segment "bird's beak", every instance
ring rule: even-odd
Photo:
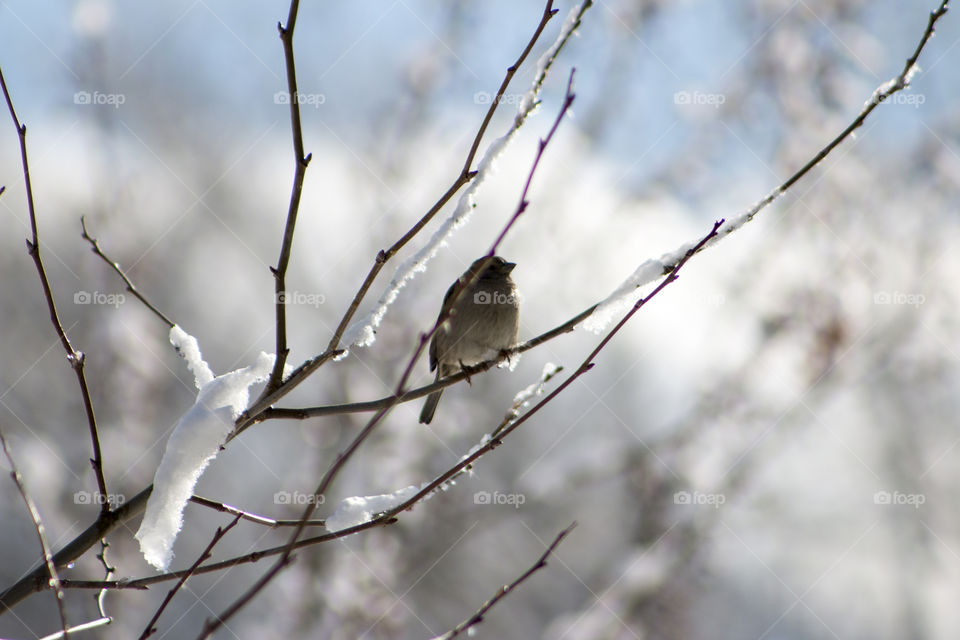
[[[516,263],[515,263],[508,262],[504,264],[503,269],[504,273],[509,274],[516,267]]]

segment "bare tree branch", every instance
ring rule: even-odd
[[[279,520],[270,518],[239,509],[229,505],[198,496],[194,495],[189,499],[193,503],[210,508],[217,511],[237,516],[244,520],[259,524],[273,528],[296,526],[300,523],[300,519],[294,520]],[[307,526],[324,526],[324,520],[311,520],[307,522]]]
[[[436,640],[451,640],[483,621],[486,613],[521,584],[542,568],[547,567],[547,559],[567,535],[575,528],[577,523],[573,523],[561,531],[534,564],[512,582],[499,588],[495,594],[488,600],[470,617]]]
[[[126,290],[133,295],[169,327],[172,328],[176,324],[146,299],[146,298],[135,286],[131,280],[122,269],[117,262],[113,260],[105,254],[99,245],[98,240],[90,236],[85,225],[85,218],[81,215],[81,223],[82,233],[81,237],[90,243],[92,252],[98,256],[104,261],[119,275],[126,285]]]
[[[102,514],[89,526],[53,556],[55,568],[63,568],[80,557],[115,528],[143,511],[152,490],[152,484],[132,498],[106,514]],[[42,564],[0,594],[0,612],[9,609],[31,594],[44,590],[50,578],[50,572],[46,564]]]
[[[101,498],[101,515],[108,513],[110,508],[105,478],[103,472],[101,450],[96,420],[84,372],[84,353],[74,349],[60,322],[50,286],[40,254],[40,245],[33,193],[29,170],[26,142],[27,127],[21,123],[17,115],[1,67],[0,69],[0,82],[10,115],[18,133],[23,173],[27,197],[27,202],[32,235],[32,240],[27,240],[27,247],[38,271],[52,323],[67,355],[67,359],[76,374],[80,388],[89,427],[94,456],[91,460]]]
[[[241,515],[237,514],[231,522],[224,528],[218,527],[212,539],[194,563],[180,579],[177,583],[168,593],[141,634],[138,640],[145,640],[158,630],[154,626],[174,596],[194,573],[201,564],[210,557],[213,547],[241,520]]]
[[[936,24],[948,11],[949,0],[942,0],[940,6],[929,14],[928,24],[912,55],[908,58],[900,74],[877,89],[851,123],[789,178],[757,203],[739,220],[727,228],[723,235],[731,233],[744,223],[753,219],[754,216],[778,198],[824,159],[837,147],[863,125],[869,115],[883,102],[909,86],[911,77],[917,70],[916,64],[921,53],[934,34]]]
[[[27,492],[3,434],[0,431],[0,444],[11,467],[11,477],[23,499],[34,525],[41,548],[44,565],[47,569],[50,577],[48,586],[53,590],[62,627],[63,636],[67,637],[69,626],[64,605],[64,594],[56,568],[51,550],[46,539],[45,529],[39,511]]]
[[[180,570],[147,577],[109,582],[95,581],[77,581],[65,580],[61,582],[64,588],[93,589],[145,589],[154,584],[177,579],[186,574],[187,570]],[[194,575],[214,572],[240,565],[254,563],[266,558],[282,554],[289,548],[286,544],[253,552],[200,567],[194,571]],[[299,549],[342,538],[376,527],[391,525],[397,522],[397,518],[380,516],[374,520],[338,531],[296,541],[295,549]]]
[[[105,574],[104,581],[111,581],[116,568],[111,565],[107,556],[107,552],[110,546],[106,539],[100,539],[100,552],[96,556],[103,566]],[[96,600],[99,614],[102,618],[109,617],[106,612],[105,601],[107,593],[107,589],[102,589],[97,595]]]
[[[285,278],[292,248],[292,244],[306,170],[313,154],[304,154],[300,107],[293,42],[299,5],[299,0],[291,0],[286,28],[279,22],[277,26],[283,46],[288,88],[292,133],[295,157],[295,172],[279,259],[276,267],[271,269],[275,279],[276,339],[276,358],[273,371],[262,395],[268,395],[280,386],[289,350],[287,343],[286,328]]]

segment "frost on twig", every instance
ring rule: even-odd
[[[753,219],[755,215],[775,201],[816,166],[846,139],[853,137],[855,132],[878,105],[909,86],[912,79],[920,70],[916,60],[933,34],[936,21],[946,13],[947,4],[945,0],[938,9],[930,14],[928,25],[914,53],[907,61],[900,75],[878,86],[854,120],[806,163],[781,184],[744,212],[732,217],[721,234],[714,236],[703,247],[710,246],[737,230]],[[595,333],[601,332],[628,307],[637,300],[638,289],[671,271],[695,243],[688,243],[658,259],[647,259],[611,294],[597,305],[593,313],[584,320],[579,326]]]
[[[694,247],[696,243],[686,243],[675,250],[662,256],[658,259],[649,259],[640,264],[632,274],[608,296],[598,304],[594,312],[584,320],[581,326],[587,330],[595,333],[599,333],[608,327],[613,320],[621,316],[626,309],[634,304],[639,288],[656,280],[678,263],[688,251]]]
[[[493,433],[494,438],[504,429],[517,419],[520,415],[520,411],[525,407],[529,406],[531,399],[543,394],[547,384],[550,380],[563,370],[563,367],[549,362],[544,365],[539,379],[518,392],[515,396],[512,404],[503,421]]]
[[[401,290],[420,272],[425,271],[428,263],[456,230],[465,225],[476,205],[476,196],[481,186],[496,171],[496,161],[504,152],[525,120],[539,106],[538,97],[547,74],[557,55],[578,27],[583,13],[592,4],[591,0],[585,0],[570,11],[556,40],[538,61],[537,72],[530,88],[520,102],[517,114],[506,133],[489,144],[478,165],[477,172],[470,184],[461,195],[453,212],[440,226],[425,245],[412,256],[398,266],[391,281],[373,309],[346,330],[343,340],[344,345],[369,346],[376,340],[376,330],[380,325],[389,307],[398,297]]]
[[[418,488],[412,485],[388,494],[347,498],[341,501],[333,514],[326,519],[325,524],[327,529],[331,531],[337,531],[365,523],[371,520],[379,514],[387,511],[403,503],[413,496],[418,492]]]

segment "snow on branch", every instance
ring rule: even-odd
[[[250,386],[267,379],[275,361],[275,356],[261,352],[253,365],[215,377],[202,356],[196,339],[175,325],[170,332],[170,342],[184,358],[195,376],[198,393],[195,403],[182,417],[167,443],[165,452],[155,475],[153,491],[149,499],[141,526],[135,536],[147,561],[156,568],[164,570],[168,567],[173,554],[173,544],[183,524],[183,512],[202,473],[217,454],[234,426],[234,422],[247,407]]]
[[[330,531],[338,531],[359,525],[370,521],[379,514],[387,511],[403,503],[413,496],[417,494],[418,490],[416,486],[409,486],[388,494],[358,497],[350,497],[342,500],[332,515],[326,518],[326,528]]]
[[[906,61],[900,74],[877,88],[851,123],[790,177],[747,210],[731,218],[720,234],[710,239],[701,249],[711,246],[753,219],[755,215],[775,201],[847,139],[864,123],[873,110],[896,93],[908,87],[911,80],[919,70],[917,62],[920,54],[934,34],[936,22],[947,12],[949,0],[942,0],[940,6],[930,13],[927,26],[914,52]],[[597,305],[596,309],[580,326],[595,333],[601,332],[624,310],[637,298],[639,288],[670,272],[678,262],[695,243],[687,243],[672,252],[665,254],[659,259],[647,259],[613,292]]]
[[[546,77],[557,55],[576,30],[584,13],[592,5],[592,0],[584,0],[569,13],[556,40],[538,61],[538,68],[532,84],[518,106],[518,112],[506,133],[490,143],[479,162],[477,171],[471,183],[462,193],[452,214],[445,220],[421,249],[398,266],[392,279],[374,309],[346,330],[342,344],[363,347],[370,346],[376,339],[375,330],[380,326],[389,307],[398,297],[400,292],[418,273],[426,270],[426,266],[456,230],[465,225],[476,205],[476,196],[486,179],[495,173],[497,160],[504,152],[525,120],[539,105],[538,97]]]

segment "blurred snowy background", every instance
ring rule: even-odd
[[[218,638],[426,638],[452,627],[535,560],[562,527],[580,521],[550,564],[486,617],[479,638],[666,638],[955,638],[960,630],[960,517],[958,505],[960,382],[958,291],[960,224],[960,21],[948,13],[924,54],[912,88],[878,109],[858,133],[755,221],[700,256],[600,354],[596,367],[477,466],[475,475],[386,527],[308,550]],[[46,265],[64,325],[86,357],[110,487],[129,497],[150,483],[172,426],[194,400],[192,377],[167,342],[167,329],[130,296],[116,305],[123,285],[80,239],[80,218],[155,304],[194,336],[217,374],[245,365],[274,346],[273,278],[294,168],[288,109],[273,98],[286,87],[277,22],[287,18],[285,2],[184,0],[138,5],[102,0],[51,3],[0,1],[0,60],[27,136]],[[389,393],[452,280],[490,245],[518,198],[537,143],[556,115],[570,66],[577,67],[575,116],[565,121],[536,174],[529,209],[501,248],[524,295],[521,339],[551,328],[608,294],[638,263],[705,235],[713,220],[740,213],[797,169],[850,121],[878,85],[899,73],[922,33],[934,0],[739,0],[726,2],[602,0],[593,7],[546,83],[540,114],[530,119],[481,193],[471,222],[402,293],[371,346],[325,367],[281,405],[306,406],[372,399]],[[543,8],[540,1],[303,3],[295,40],[306,150],[311,153],[287,284],[302,302],[288,308],[292,365],[320,352],[379,250],[392,244],[451,184],[502,75],[528,40]],[[56,548],[95,519],[89,440],[77,385],[51,327],[35,270],[23,246],[29,230],[15,131],[5,113],[0,120],[0,262],[0,421]],[[430,429],[416,423],[420,402],[399,406],[339,479],[320,517],[345,496],[383,493],[429,479],[451,465],[499,421],[516,391],[534,381],[546,361],[575,367],[599,338],[582,330],[525,354],[515,372],[496,370],[448,390]],[[367,417],[351,416],[258,424],[222,452],[198,484],[197,493],[273,517],[297,517],[302,506],[278,504],[276,492],[312,492],[321,473]],[[269,566],[263,563],[192,579],[158,623],[162,638],[191,637]],[[0,482],[0,584],[6,586],[35,565],[39,554],[31,522],[11,481]],[[115,622],[97,637],[135,638],[169,588],[169,582],[146,592],[115,592],[106,599]],[[29,639],[58,627],[50,594],[38,594],[0,618],[0,636]],[[227,516],[190,505],[173,566],[188,567]],[[564,0],[491,125],[485,144],[505,130],[540,53],[552,42],[572,2]],[[216,550],[216,559],[282,543],[287,535],[242,522]],[[152,575],[133,539],[139,517],[109,537],[120,576]],[[93,592],[68,592],[71,621],[94,618]],[[96,580],[102,573],[91,552],[63,577]],[[481,491],[511,496],[523,505],[475,504]],[[394,270],[388,264],[360,312],[370,308]],[[430,380],[424,358],[415,383]]]

